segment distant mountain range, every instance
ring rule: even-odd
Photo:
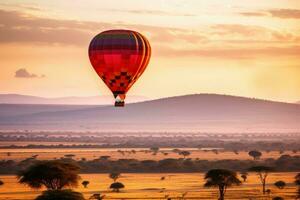
[[[8,104],[44,104],[75,105],[108,105],[113,103],[114,101],[113,96],[101,96],[79,97],[70,97],[52,98],[48,98],[33,96],[26,95],[12,94],[0,94],[0,105],[1,103]],[[138,102],[142,101],[149,100],[148,98],[141,96],[128,96],[126,100],[129,103]]]
[[[180,132],[181,131],[187,132],[191,131],[204,132],[234,132],[238,133],[253,132],[291,132],[300,131],[300,105],[296,104],[277,102],[233,96],[210,94],[198,94],[166,98],[136,103],[128,104],[123,108],[116,108],[111,105],[107,106],[95,106],[91,105],[87,106],[72,105],[14,105],[4,104],[0,105],[0,129],[5,130],[65,130],[88,131],[172,131]]]

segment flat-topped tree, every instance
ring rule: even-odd
[[[181,155],[185,158],[184,159],[191,154],[189,151],[183,151],[179,152],[179,155]]]
[[[81,184],[85,187],[83,188],[87,188],[87,186],[88,186],[90,182],[88,181],[83,181]]]
[[[119,192],[121,188],[122,189],[125,187],[124,184],[123,184],[119,182],[115,182],[110,185],[110,189],[111,189],[115,192]]]
[[[284,189],[284,188],[286,185],[287,184],[283,181],[278,181],[273,184],[279,189]]]
[[[153,153],[157,153],[159,151],[159,147],[151,147],[150,149]]]
[[[245,183],[248,177],[248,173],[246,172],[242,172],[241,174],[241,178],[242,178]]]
[[[298,187],[297,195],[297,199],[300,199],[300,173],[298,173],[295,177],[295,183]]]
[[[219,190],[219,200],[224,200],[226,191],[228,187],[230,187],[234,185],[239,185],[242,183],[241,182],[237,177],[237,173],[226,169],[212,169],[205,174],[205,178],[206,182],[204,185],[204,187],[217,187]]]
[[[120,179],[121,173],[117,172],[111,172],[109,175],[110,178],[113,179],[114,182],[116,182],[119,177]]]
[[[270,167],[266,166],[255,166],[248,169],[248,171],[252,172],[256,172],[259,177],[260,181],[261,181],[263,194],[267,193],[266,192],[266,182],[268,175],[271,171],[272,171],[274,170]]]
[[[298,173],[295,177],[295,184],[299,186],[300,188],[300,173]]]
[[[79,169],[80,169],[77,165],[72,162],[65,162],[57,160],[52,161],[40,161],[30,166],[26,169],[18,173],[19,183],[27,185],[32,188],[38,189],[44,186],[49,190],[60,190],[64,187],[71,186],[77,186],[80,178],[79,173]]]
[[[259,160],[262,155],[263,154],[259,151],[254,150],[252,151],[251,151],[247,154],[252,157],[253,157],[254,160]]]

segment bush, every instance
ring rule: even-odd
[[[277,188],[282,189],[286,186],[286,183],[283,181],[278,181],[274,183],[274,184]]]
[[[111,189],[115,192],[119,192],[121,188],[122,190],[125,186],[121,183],[119,182],[115,182],[110,185],[110,189]]]
[[[75,192],[71,190],[49,190],[44,192],[34,200],[84,200],[84,198],[82,194],[81,193]]]

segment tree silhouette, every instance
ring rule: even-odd
[[[4,183],[1,179],[0,182],[0,186],[4,185]]]
[[[73,154],[67,154],[63,156],[70,159],[72,159],[76,156]]]
[[[263,194],[267,193],[266,192],[266,183],[267,177],[270,171],[271,173],[272,169],[272,168],[265,166],[256,166],[249,168],[249,171],[256,172],[259,177],[260,181],[261,181],[263,190]]]
[[[284,198],[277,196],[278,197],[273,197],[272,200],[284,200]]]
[[[298,173],[295,177],[295,183],[298,187],[297,195],[297,199],[300,199],[300,173]]]
[[[114,182],[116,182],[119,177],[120,179],[120,175],[122,175],[118,172],[113,172],[109,174],[109,176],[112,180],[113,179]]]
[[[205,174],[205,178],[206,182],[204,185],[204,187],[217,187],[219,190],[219,200],[224,200],[226,191],[228,187],[230,187],[234,185],[240,185],[241,183],[241,181],[237,178],[237,174],[234,172],[229,170],[223,169],[214,169],[209,171]]]
[[[77,192],[75,192],[71,190],[47,190],[49,191],[45,191],[39,196],[34,200],[85,200],[82,194]]]
[[[242,178],[244,182],[246,182],[248,175],[248,173],[246,172],[242,172],[241,174],[241,178]]]
[[[300,173],[298,173],[295,177],[295,184],[299,186],[300,186]]]
[[[79,167],[73,163],[60,161],[54,160],[56,161],[40,161],[30,166],[26,169],[24,171],[20,171],[18,174],[19,183],[23,184],[27,184],[29,187],[38,189],[44,186],[49,190],[59,190],[66,186],[77,186],[78,182],[80,178],[78,174],[79,172]]]
[[[125,187],[122,183],[118,182],[115,182],[110,185],[110,189],[111,189],[115,192],[119,192],[120,190],[121,189]]]
[[[252,151],[251,151],[247,154],[252,157],[253,157],[254,160],[259,160],[262,155],[263,154],[259,151],[254,150]]]
[[[185,158],[184,159],[191,154],[189,151],[181,151],[180,150],[179,155],[181,155]]]
[[[159,150],[159,147],[151,147],[150,150],[151,151],[153,152],[153,155],[156,155]]]
[[[278,181],[274,183],[275,186],[280,189],[284,189],[284,188],[286,185],[287,184],[283,181]]]
[[[110,156],[100,156],[100,158],[98,159],[103,160],[108,160],[112,157]]]
[[[82,184],[84,187],[84,188],[88,188],[86,187],[88,186],[90,182],[88,181],[83,181]]]
[[[99,193],[95,193],[97,194],[93,194],[89,199],[90,200],[103,200],[105,196],[106,195],[102,195]]]

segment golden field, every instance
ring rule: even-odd
[[[145,158],[152,160],[160,160],[168,158],[182,158],[182,156],[176,153],[172,152],[172,148],[163,148],[155,155],[151,152],[146,152],[150,149],[143,148],[139,148],[125,149],[120,148],[116,149],[112,148],[81,148],[83,149],[75,148],[63,148],[61,149],[57,148],[53,149],[49,148],[50,149],[0,149],[0,160],[15,160],[19,161],[33,156],[34,155],[38,155],[38,159],[42,160],[49,159],[58,159],[62,157],[67,154],[73,154],[76,156],[72,159],[79,160],[83,158],[90,160],[96,159],[102,156],[110,156],[110,159],[114,160],[119,159],[132,159],[145,160]],[[201,150],[194,148],[182,148],[179,150],[188,150],[191,154],[188,158],[204,160],[213,160],[236,159],[238,160],[253,159],[249,156],[247,151],[239,151],[238,154],[231,151],[218,151],[218,153],[211,151],[207,151]],[[289,151],[285,151],[283,154],[278,151],[271,151],[269,152],[262,152],[262,156],[261,159],[265,159],[272,158],[276,159],[284,154],[288,154],[292,156],[300,155],[300,151],[296,153]],[[135,150],[135,153],[132,153],[132,150]],[[120,149],[123,153],[118,152]]]
[[[112,193],[108,188],[112,181],[112,180],[108,178],[108,174],[82,174],[81,176],[82,180],[86,180],[90,181],[88,188],[85,188],[81,185],[72,189],[83,193],[86,198],[90,197],[92,194],[97,193],[105,194],[105,199],[165,199],[167,195],[173,199],[179,199],[186,191],[187,193],[184,199],[200,199],[202,200],[217,199],[217,189],[211,189],[203,188],[204,180],[204,174],[198,173],[161,174],[155,173],[137,174],[122,174],[121,178],[118,181],[122,182],[126,188],[119,193]],[[271,189],[271,195],[262,195],[260,184],[256,174],[249,174],[248,180],[240,186],[231,188],[227,191],[226,199],[245,200],[253,199],[262,200],[268,200],[275,196],[280,196],[287,200],[288,199],[295,199],[295,195],[296,187],[293,183],[296,173],[271,173],[268,178],[268,184],[267,188]],[[42,190],[33,190],[24,185],[18,184],[15,176],[10,175],[8,176],[0,176],[0,179],[4,181],[4,185],[0,187],[0,200],[25,200],[34,199]],[[283,180],[287,183],[287,187],[281,190],[276,188],[273,183],[279,180]],[[160,180],[163,175],[166,180]]]

